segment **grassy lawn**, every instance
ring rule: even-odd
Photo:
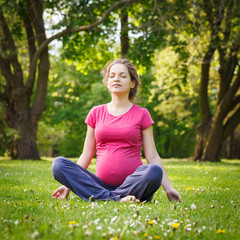
[[[240,160],[230,161],[223,161],[219,163],[199,163],[176,159],[164,160],[165,167],[171,181],[183,198],[183,203],[170,203],[167,198],[162,188],[156,193],[151,203],[129,203],[125,204],[111,201],[103,202],[85,202],[72,193],[68,200],[60,200],[52,199],[51,195],[59,185],[53,178],[51,170],[51,161],[47,160],[39,161],[11,161],[3,158],[0,162],[0,239],[130,239],[240,239],[240,230],[239,226],[240,220]],[[89,170],[94,171],[94,163]]]

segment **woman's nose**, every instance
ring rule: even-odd
[[[119,77],[120,76],[116,75],[113,80],[115,81],[119,81]]]

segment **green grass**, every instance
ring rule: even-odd
[[[87,202],[80,200],[76,195],[71,194],[69,199],[65,200],[52,199],[51,194],[59,185],[53,178],[51,170],[51,161],[11,161],[6,159],[0,161],[0,239],[240,239],[240,230],[239,226],[240,220],[240,190],[239,186],[240,180],[240,161],[223,161],[219,163],[201,163],[175,159],[164,160],[165,167],[171,181],[183,198],[183,203],[170,203],[167,199],[165,192],[160,188],[151,203],[129,203],[125,204],[111,201],[103,202]],[[89,169],[94,172],[94,165]]]

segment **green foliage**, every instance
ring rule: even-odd
[[[151,115],[155,122],[154,129],[155,143],[159,154],[163,157],[170,157],[174,156],[183,157],[189,157],[193,152],[195,144],[195,133],[194,129],[198,119],[197,94],[197,79],[196,72],[190,71],[187,76],[182,77],[182,71],[179,67],[181,60],[178,56],[179,54],[175,52],[173,48],[169,47],[159,52],[155,51],[154,66],[151,70],[152,74],[145,74],[141,76],[142,82],[141,90],[139,98],[140,105],[145,107],[150,111]],[[187,60],[186,67],[189,64]],[[183,78],[188,81],[183,81]]]
[[[69,199],[65,200],[52,199],[51,195],[59,185],[53,178],[51,170],[51,161],[18,161],[0,160],[0,186],[1,194],[0,199],[1,203],[0,208],[0,239],[7,239],[81,239],[164,239],[211,239],[215,240],[238,239],[240,234],[239,225],[239,210],[240,204],[239,197],[239,179],[240,161],[224,161],[220,163],[197,163],[174,159],[163,161],[171,182],[180,193],[183,199],[183,203],[170,203],[161,187],[157,192],[151,203],[122,203],[110,201],[104,202],[99,201],[93,202],[80,200],[75,194],[71,193]],[[95,172],[94,165],[90,164],[90,171]]]
[[[66,156],[77,156],[80,154],[83,147],[84,140],[86,133],[86,125],[84,121],[88,113],[93,106],[107,102],[110,98],[107,88],[103,85],[100,71],[93,70],[87,75],[84,74],[75,70],[75,66],[69,65],[62,61],[58,61],[52,68],[50,75],[50,80],[48,88],[47,103],[46,111],[44,113],[38,131],[38,144],[40,148],[51,145],[52,147],[52,152],[55,156],[59,154]],[[47,155],[49,150],[45,150],[43,155]]]
[[[78,33],[66,35],[60,39],[62,42],[61,57],[65,60],[67,59],[70,64],[74,64],[77,70],[85,74],[86,74],[93,69],[98,70],[108,61],[114,58],[113,51],[114,46],[116,43],[116,36],[118,15],[113,13],[104,21],[104,25],[97,27],[90,31],[83,31]],[[62,20],[58,24],[50,26],[53,29],[60,29],[63,27],[73,28],[90,24],[98,20],[102,17],[104,13],[115,1],[103,1],[99,0],[97,1],[70,1],[55,3],[53,8],[51,3],[46,5],[47,9],[46,11],[49,17],[56,15]]]

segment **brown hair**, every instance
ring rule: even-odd
[[[108,79],[110,70],[113,65],[118,64],[122,64],[127,68],[130,75],[131,81],[135,81],[135,85],[133,89],[132,87],[129,93],[129,100],[132,101],[134,100],[137,94],[139,83],[140,85],[140,81],[136,68],[129,60],[125,59],[118,59],[111,62],[108,62],[104,68],[101,73],[102,73],[103,77],[103,83],[107,86]]]

